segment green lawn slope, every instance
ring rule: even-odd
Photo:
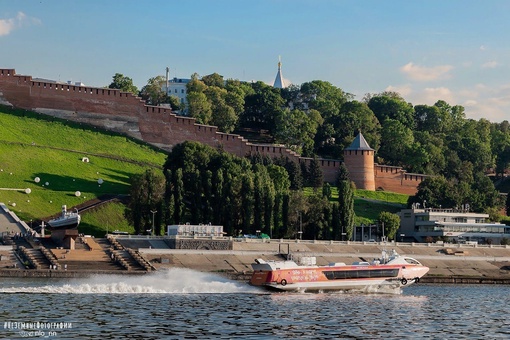
[[[105,194],[127,194],[129,190],[129,182],[132,175],[140,173],[151,167],[162,167],[166,154],[140,142],[135,141],[127,137],[71,122],[67,122],[35,113],[0,106],[0,202],[4,203],[22,219],[26,221],[39,219],[56,214],[60,211],[62,205],[75,206]],[[97,221],[92,218],[89,227],[107,228]],[[122,226],[112,222],[114,229]],[[89,162],[82,162],[83,157],[88,157]],[[26,189],[30,189],[30,193],[26,194]],[[85,226],[88,218],[84,217]],[[34,180],[40,178],[39,184]],[[78,190],[82,195],[76,196]]]

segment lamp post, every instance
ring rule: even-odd
[[[303,238],[303,217],[301,215],[301,210],[299,213],[299,239],[302,240]]]
[[[155,215],[157,212],[157,210],[151,210],[152,216],[152,225],[151,236],[154,236],[154,225]]]

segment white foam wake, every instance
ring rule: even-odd
[[[113,275],[96,275],[89,278],[79,279],[74,279],[61,284],[21,287],[20,286],[12,287],[0,288],[0,293],[68,294],[168,294],[170,293],[177,294],[222,293],[249,293],[256,294],[262,291],[243,282],[230,280],[216,274],[200,272],[188,269],[178,268],[171,269],[141,276]]]

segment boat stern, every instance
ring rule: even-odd
[[[252,276],[250,280],[250,284],[254,286],[263,286],[267,285],[270,281],[270,279],[271,273],[267,271],[255,271]]]

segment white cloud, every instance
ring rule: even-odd
[[[427,87],[421,88],[414,84],[395,85],[389,86],[384,90],[398,92],[407,101],[415,105],[433,105],[439,100],[443,100],[452,105],[462,105],[465,109],[466,118],[477,119],[484,118],[493,122],[501,122],[504,120],[510,120],[510,83],[497,86],[480,83],[461,88],[441,87]]]
[[[404,98],[407,96],[411,95],[413,91],[411,85],[407,84],[405,85],[397,86],[393,86],[391,85],[386,88],[385,91],[393,92],[397,92],[398,93]]]
[[[454,102],[455,98],[454,94],[452,92],[449,88],[443,87],[439,87],[437,88],[425,88],[424,92],[423,93],[423,97],[426,103],[430,105],[431,105],[438,101],[439,100],[443,100],[449,103],[450,103]]]
[[[494,61],[490,61],[488,62],[487,62],[483,64],[482,63],[482,68],[494,68],[500,65],[498,62]]]
[[[504,120],[509,120],[510,106],[510,84],[506,84],[498,87],[491,87],[484,84],[477,84],[471,89],[467,89],[459,92],[459,104],[464,106],[466,109],[466,117],[477,119],[484,118],[494,122],[500,122]]]
[[[400,70],[403,73],[409,78],[413,80],[420,81],[431,81],[441,79],[446,79],[450,77],[448,73],[453,67],[449,65],[441,65],[433,67],[427,67],[416,65],[410,61],[409,63],[401,67]]]
[[[0,36],[5,36],[11,33],[15,29],[22,27],[24,25],[32,23],[33,24],[41,24],[39,19],[27,17],[23,12],[18,12],[16,16],[17,17],[5,19],[0,19]]]
[[[479,49],[482,51],[486,50],[486,47],[483,45],[481,45]]]

